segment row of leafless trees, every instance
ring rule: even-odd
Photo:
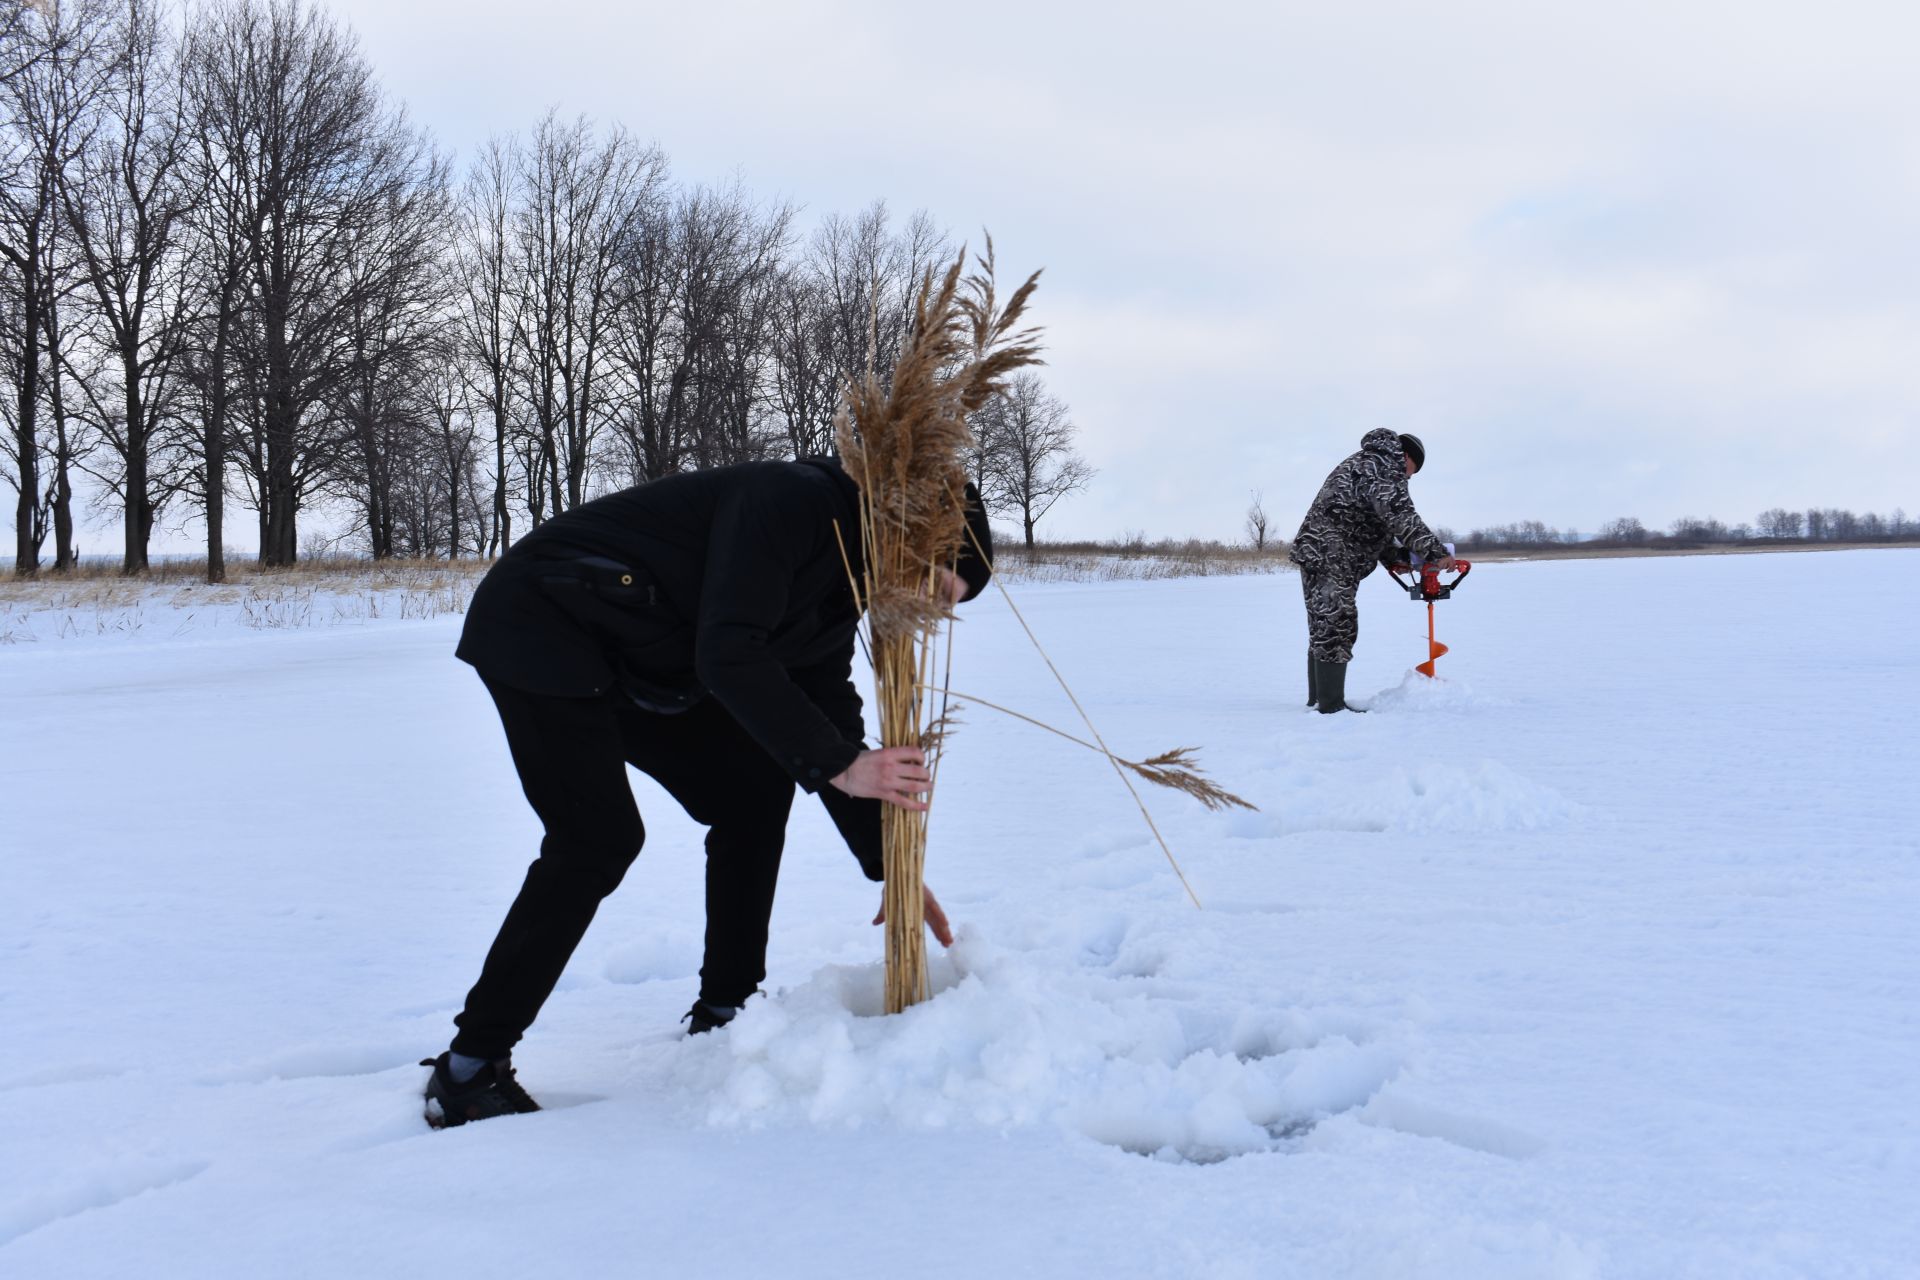
[[[896,223],[882,203],[796,234],[796,211],[743,190],[676,183],[660,150],[624,131],[548,115],[524,136],[494,140],[460,172],[380,86],[351,33],[308,0],[206,0],[189,10],[158,0],[51,0],[0,16],[0,339],[5,439],[0,476],[16,493],[15,572],[73,563],[76,494],[89,490],[124,517],[126,570],[143,570],[155,524],[169,512],[203,519],[212,578],[222,577],[229,497],[257,517],[261,562],[286,565],[300,554],[300,517],[320,506],[353,511],[354,539],[376,557],[495,553],[521,530],[610,488],[726,462],[827,452],[842,387],[870,366],[886,376],[908,325],[917,282],[955,248],[923,214]],[[1027,535],[1055,501],[1087,483],[1067,409],[1031,377],[981,413],[975,474],[995,511],[1019,518]]]
[[[1574,529],[1558,531],[1536,520],[1476,529],[1456,541],[1461,547],[1545,546],[1581,543],[1626,547],[1659,544],[1733,544],[1784,540],[1861,542],[1920,540],[1920,520],[1910,519],[1901,508],[1886,516],[1835,509],[1809,509],[1803,512],[1777,508],[1762,512],[1754,523],[1729,525],[1719,520],[1684,517],[1673,521],[1665,533],[1649,529],[1636,517],[1623,517],[1607,522],[1590,539]],[[1435,530],[1446,541],[1456,540],[1451,530]]]
[[[1859,541],[1904,540],[1920,538],[1920,519],[1909,518],[1903,509],[1896,508],[1891,514],[1859,513],[1841,509],[1809,509],[1803,512],[1774,508],[1760,514],[1754,530],[1756,537],[1818,541]],[[1718,522],[1677,522],[1675,534],[1711,540]],[[1701,532],[1682,532],[1681,526],[1697,527]]]

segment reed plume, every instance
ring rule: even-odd
[[[916,299],[912,330],[886,387],[870,372],[850,388],[835,423],[836,441],[846,470],[859,487],[864,580],[853,584],[865,612],[883,746],[919,746],[934,770],[950,721],[934,710],[932,680],[937,635],[951,615],[936,571],[953,563],[966,538],[966,459],[973,442],[967,420],[1022,367],[1040,363],[1037,329],[1019,327],[1040,273],[1034,273],[1002,305],[997,298],[992,238],[968,275],[964,247],[943,274],[927,272]],[[887,805],[882,810],[886,929],[886,1008],[891,1014],[928,997],[924,929],[924,864],[929,814]]]

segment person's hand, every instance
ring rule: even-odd
[[[957,605],[966,594],[968,584],[954,570],[944,567],[936,569],[937,593],[944,598],[946,603],[950,608]]]
[[[902,746],[863,751],[843,773],[830,780],[832,786],[851,796],[877,799],[911,811],[926,811],[930,806],[918,797],[926,795],[931,786],[931,776],[927,769],[923,752],[917,747]]]
[[[1450,554],[1444,556],[1435,563],[1437,570],[1441,572],[1453,572],[1456,568],[1455,558]]]
[[[943,947],[949,947],[953,944],[954,938],[946,915],[929,887],[923,885],[923,913],[926,924]],[[886,901],[884,889],[880,907],[872,922],[876,926],[885,923]]]

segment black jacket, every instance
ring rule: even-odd
[[[674,476],[614,493],[552,518],[515,544],[483,579],[471,602],[457,653],[490,679],[531,693],[568,697],[595,696],[617,687],[647,707],[670,712],[710,695],[806,790],[818,792],[863,750],[862,702],[850,679],[857,613],[849,575],[861,573],[856,486],[831,460],[752,463]]]

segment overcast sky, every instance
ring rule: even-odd
[[[523,132],[548,106],[622,124],[665,149],[683,180],[742,179],[751,191],[804,205],[802,224],[884,197],[898,214],[923,207],[959,238],[993,231],[1004,275],[1045,267],[1036,313],[1048,329],[1050,388],[1070,405],[1097,480],[1046,521],[1056,535],[1237,535],[1254,488],[1288,537],[1325,472],[1376,425],[1420,433],[1430,457],[1412,492],[1430,522],[1458,528],[1529,518],[1585,530],[1624,514],[1659,527],[1687,513],[1745,522],[1770,505],[1920,511],[1920,13],[1911,3],[1644,2],[1051,4],[1045,0],[938,7],[861,0],[650,4],[587,0],[330,0],[357,32],[389,90],[460,157],[491,133]]]

